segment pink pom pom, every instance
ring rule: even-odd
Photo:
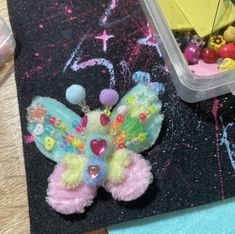
[[[49,205],[58,212],[64,214],[82,213],[84,212],[84,208],[91,205],[96,194],[96,189],[95,187],[83,184],[73,189],[68,189],[63,186],[61,182],[63,173],[64,171],[64,167],[62,163],[58,163],[55,167],[53,172],[48,179],[48,184],[47,195],[46,200]]]
[[[152,182],[153,178],[151,171],[151,167],[148,161],[145,160],[141,155],[135,154],[133,153],[132,159],[133,157],[133,159],[131,163],[126,169],[126,177],[124,181],[122,183],[116,184],[110,182],[106,182],[105,189],[111,193],[114,199],[122,201],[131,201],[136,199],[143,195],[144,193],[147,189],[149,185]]]
[[[119,99],[119,95],[116,90],[112,89],[103,89],[100,94],[99,99],[102,104],[106,106],[114,106],[117,102]]]

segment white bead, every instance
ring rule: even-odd
[[[117,113],[121,115],[125,115],[128,111],[128,107],[124,105],[122,105],[117,109]]]
[[[33,134],[37,136],[42,135],[43,131],[44,133],[44,128],[42,123],[38,123],[37,125],[36,123],[36,126],[34,130],[33,129]]]

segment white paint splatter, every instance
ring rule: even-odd
[[[233,123],[229,123],[226,127],[223,125],[223,134],[220,145],[225,145],[228,153],[229,158],[231,162],[231,164],[234,170],[235,170],[235,151],[233,151],[235,148],[235,146],[229,142],[228,137],[228,128],[232,127],[235,124]],[[221,122],[223,123],[222,120],[221,118]]]
[[[82,53],[81,48],[81,47],[88,34],[88,31],[82,38],[77,47],[76,47],[74,51],[71,55],[69,59],[66,63],[63,70],[64,74],[65,72],[69,66],[72,62],[76,55],[78,55],[79,60]]]
[[[110,76],[110,88],[113,88],[115,85],[115,80],[114,69],[113,65],[110,61],[103,58],[96,58],[80,63],[77,62],[79,61],[75,61],[71,67],[72,70],[77,71],[81,69],[84,69],[88,67],[97,66],[103,66],[107,68],[109,72]]]

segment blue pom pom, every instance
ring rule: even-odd
[[[151,78],[150,79],[150,74],[145,72],[137,71],[139,72],[136,72],[133,74],[132,79],[136,84],[140,83],[145,84],[145,85],[149,83]]]
[[[67,101],[74,105],[78,105],[79,104],[85,100],[86,94],[85,90],[82,86],[78,85],[71,85],[68,89],[67,87],[66,93],[66,97]]]

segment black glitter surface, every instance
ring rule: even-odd
[[[52,210],[45,201],[48,176],[52,173],[55,164],[47,159],[39,152],[34,144],[24,144],[24,152],[27,178],[30,216],[32,233],[78,233],[130,220],[195,206],[224,199],[235,195],[235,157],[234,153],[235,135],[234,115],[235,102],[234,97],[228,96],[191,105],[183,102],[177,95],[169,76],[164,67],[164,62],[153,45],[141,45],[137,40],[146,38],[150,33],[142,10],[137,0],[56,0],[46,0],[42,1],[30,0],[8,0],[9,11],[13,29],[17,42],[17,52],[15,58],[16,78],[23,136],[28,135],[26,128],[26,109],[36,95],[53,97],[62,102],[75,111],[81,114],[79,109],[70,105],[65,99],[65,89],[74,83],[82,84],[87,90],[87,103],[92,109],[99,107],[98,97],[100,90],[110,85],[110,73],[105,66],[91,66],[74,72],[71,65],[77,60],[79,64],[94,59],[106,59],[114,66],[115,87],[123,96],[133,85],[131,77],[134,72],[139,71],[149,72],[152,77],[152,82],[158,82],[164,84],[166,90],[161,95],[165,117],[161,134],[155,146],[142,154],[151,162],[154,181],[144,196],[135,201],[127,203],[114,201],[111,196],[102,189],[99,190],[93,205],[82,215],[63,216]],[[107,41],[107,53],[103,49],[103,42],[95,37],[101,35],[104,30],[113,37]],[[71,57],[71,63],[68,62]]]

